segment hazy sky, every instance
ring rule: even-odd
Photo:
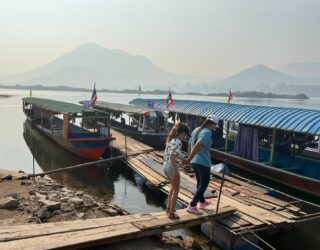
[[[273,68],[286,63],[300,61],[320,61],[320,0],[201,0],[195,1],[185,0],[47,0],[0,0],[0,30],[1,34],[0,45],[0,75],[15,74],[38,67],[87,42],[94,42],[104,47],[121,49],[131,54],[141,54],[163,69],[177,73],[222,77],[261,63]]]

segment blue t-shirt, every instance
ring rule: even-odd
[[[210,150],[212,143],[212,133],[210,129],[206,128],[204,128],[199,132],[197,140],[196,140],[195,140],[195,135],[199,128],[199,127],[192,132],[190,140],[189,139],[189,144],[193,147],[195,143],[195,141],[197,142],[199,139],[201,142],[202,146],[198,152],[199,153],[196,153],[190,163],[194,163],[202,165],[207,167],[211,167],[212,163],[211,162],[211,154]]]

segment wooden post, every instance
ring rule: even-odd
[[[229,121],[227,121],[226,135],[225,142],[225,151],[227,154],[228,148],[228,144],[229,130],[229,124],[230,126]]]
[[[63,138],[67,139],[68,137],[68,131],[69,127],[68,129],[69,125],[69,119],[67,114],[63,114]]]
[[[275,149],[276,137],[276,129],[273,129],[272,138],[271,150],[270,159],[270,166],[274,165],[273,164],[274,153]]]

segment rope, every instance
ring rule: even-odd
[[[79,164],[63,168],[61,168],[49,171],[36,174],[30,174],[26,177],[29,178],[39,176],[47,175],[50,174],[64,171],[78,168],[88,166],[111,161],[125,158],[128,156],[133,157],[141,154],[148,153],[149,153],[155,150],[156,149],[151,149],[149,150],[144,150],[140,152],[130,153],[132,154],[123,155],[111,158],[94,161],[81,164]]]
[[[260,247],[249,240],[245,238],[245,237],[240,234],[239,234],[242,239],[244,240],[258,249],[262,250],[264,249]]]
[[[270,248],[270,249],[275,250],[277,249],[272,246],[259,236],[253,231],[249,228],[249,231],[257,238]]]

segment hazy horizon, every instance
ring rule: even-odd
[[[222,77],[235,73],[258,64],[263,64],[273,68],[289,63],[305,61],[313,62],[320,61],[320,34],[318,26],[320,22],[320,1],[313,0],[253,1],[214,1],[207,0],[199,2],[184,0],[169,1],[167,0],[154,2],[145,0],[135,1],[114,0],[106,1],[93,0],[89,1],[49,1],[31,0],[26,2],[13,0],[9,2],[0,2],[2,13],[0,20],[2,35],[0,42],[1,55],[0,62],[0,76],[22,73],[44,65],[65,53],[69,52],[86,43],[92,42],[104,47],[122,50],[134,55],[142,55],[164,70],[174,73],[199,76]]]

